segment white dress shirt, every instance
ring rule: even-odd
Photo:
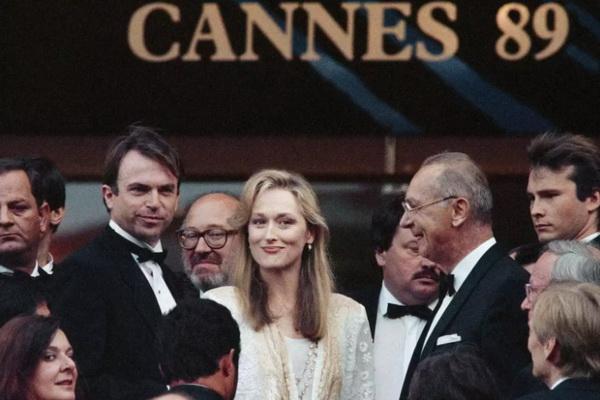
[[[176,306],[176,302],[163,277],[162,269],[156,262],[149,260],[142,263],[138,263],[138,256],[132,253],[132,256],[147,280],[150,286],[153,291],[160,308],[163,315],[166,314]],[[109,227],[113,229],[120,236],[140,247],[149,249],[154,252],[162,252],[163,249],[160,241],[153,247],[148,244],[137,239],[124,230],[115,222],[112,219],[109,223]]]
[[[591,242],[593,240],[598,236],[600,235],[600,232],[596,232],[592,234],[587,236],[581,240],[582,242],[587,243]]]
[[[374,342],[376,400],[398,400],[412,355],[418,340],[426,324],[426,321],[410,314],[393,320],[383,316],[387,311],[388,303],[404,305],[389,292],[384,283],[380,291],[376,323]],[[433,310],[437,301],[428,306]]]
[[[457,293],[460,289],[460,288],[483,255],[496,243],[496,239],[492,237],[478,246],[460,261],[451,272],[454,276],[454,288]],[[438,322],[445,311],[456,295],[450,296],[446,294],[439,309],[434,316],[432,323],[427,334],[426,341],[422,344],[425,349],[425,345]]]
[[[33,277],[37,277],[40,275],[39,270],[40,269],[44,270],[48,275],[52,275],[53,274],[53,270],[54,262],[52,254],[48,253],[49,259],[48,263],[43,266],[40,266],[36,260],[36,265],[31,275]]]

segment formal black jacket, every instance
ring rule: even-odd
[[[222,396],[210,389],[206,387],[197,385],[188,384],[184,384],[173,387],[168,393],[184,394],[190,397],[195,400],[223,400]]]
[[[596,400],[600,399],[600,382],[597,380],[593,380],[581,378],[573,378],[560,383],[557,387],[552,390],[530,394],[522,397],[519,397],[518,400]]]
[[[88,245],[74,254],[65,261],[56,277],[58,288],[52,306],[53,312],[61,318],[61,326],[73,346],[80,375],[80,383],[88,399],[146,399],[164,392],[166,387],[161,378],[156,343],[158,326],[161,316],[159,305],[149,284],[129,250],[131,244],[108,227],[103,233]],[[185,283],[177,278],[168,268],[162,266],[164,279],[177,302],[181,299]]]
[[[347,295],[364,306],[366,311],[372,336],[374,339],[377,317],[377,311],[380,293],[382,285],[382,281],[379,281],[379,283],[356,290],[347,292]]]
[[[529,277],[528,273],[504,253],[497,245],[493,245],[479,260],[442,315],[423,348],[421,360],[431,355],[452,350],[459,344],[470,344],[476,347],[495,375],[499,385],[507,392],[514,377],[530,360],[527,345],[528,330],[526,313],[519,308],[525,295],[524,286]],[[460,342],[437,345],[438,338],[453,334],[461,336]],[[408,376],[402,396],[407,396],[407,389],[410,382]],[[425,328],[423,336],[428,332]]]

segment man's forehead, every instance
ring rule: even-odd
[[[407,190],[406,196],[407,200],[412,200],[421,198],[430,194],[436,184],[438,175],[442,172],[442,167],[438,165],[427,165],[418,170],[412,179]]]
[[[206,199],[202,198],[193,203],[189,210],[184,222],[184,226],[207,227],[229,227],[228,219],[233,216],[237,207],[237,203],[234,201],[222,199],[224,198],[213,197]]]
[[[574,165],[569,165],[563,167],[559,169],[554,170],[544,166],[535,167],[530,170],[529,179],[529,183],[554,182],[569,180],[572,175],[574,171]]]
[[[4,196],[10,196],[15,200],[19,199],[24,200],[29,200],[33,198],[32,188],[27,175],[25,171],[21,170],[16,170],[3,173],[0,174],[0,193]]]
[[[549,251],[545,251],[547,252],[542,253],[536,262],[532,267],[531,278],[538,280],[544,280],[549,279],[554,265],[558,257],[557,255]]]

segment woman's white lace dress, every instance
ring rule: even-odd
[[[350,298],[334,293],[329,304],[327,335],[319,341],[310,398],[314,400],[370,400],[375,398],[374,379],[373,348],[369,325],[364,308]],[[241,351],[239,369],[239,378],[235,400],[298,400],[298,392],[283,337],[275,324],[267,325],[257,332],[252,328],[241,314],[238,290],[233,287],[222,287],[207,292],[203,297],[217,302],[227,307],[239,325],[241,334]]]

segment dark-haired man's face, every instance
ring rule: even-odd
[[[114,192],[110,186],[104,184],[102,189],[105,202],[110,212],[111,218],[123,229],[136,238],[152,245],[156,244],[159,240],[161,235],[171,223],[177,207],[179,195],[177,186],[178,180],[167,167],[134,150],[129,152],[123,157],[119,169],[117,183],[118,193]]]
[[[578,200],[575,182],[569,178],[573,175],[574,166],[569,166],[555,172],[545,166],[532,169],[529,176],[527,191],[530,202],[530,212],[534,228],[540,242],[548,242],[554,240],[581,240],[597,231],[597,211],[600,204],[600,200],[598,195],[586,198],[584,201]]]
[[[434,263],[419,254],[419,244],[410,229],[398,226],[389,249],[376,253],[376,261],[383,269],[384,283],[389,291],[399,300],[406,305],[428,304],[437,296],[440,271]]]
[[[47,203],[39,208],[33,195],[27,174],[21,169],[0,174],[0,259],[7,263],[13,260],[18,263],[22,261],[35,261],[40,235],[47,227]],[[5,265],[11,268],[12,265]]]

